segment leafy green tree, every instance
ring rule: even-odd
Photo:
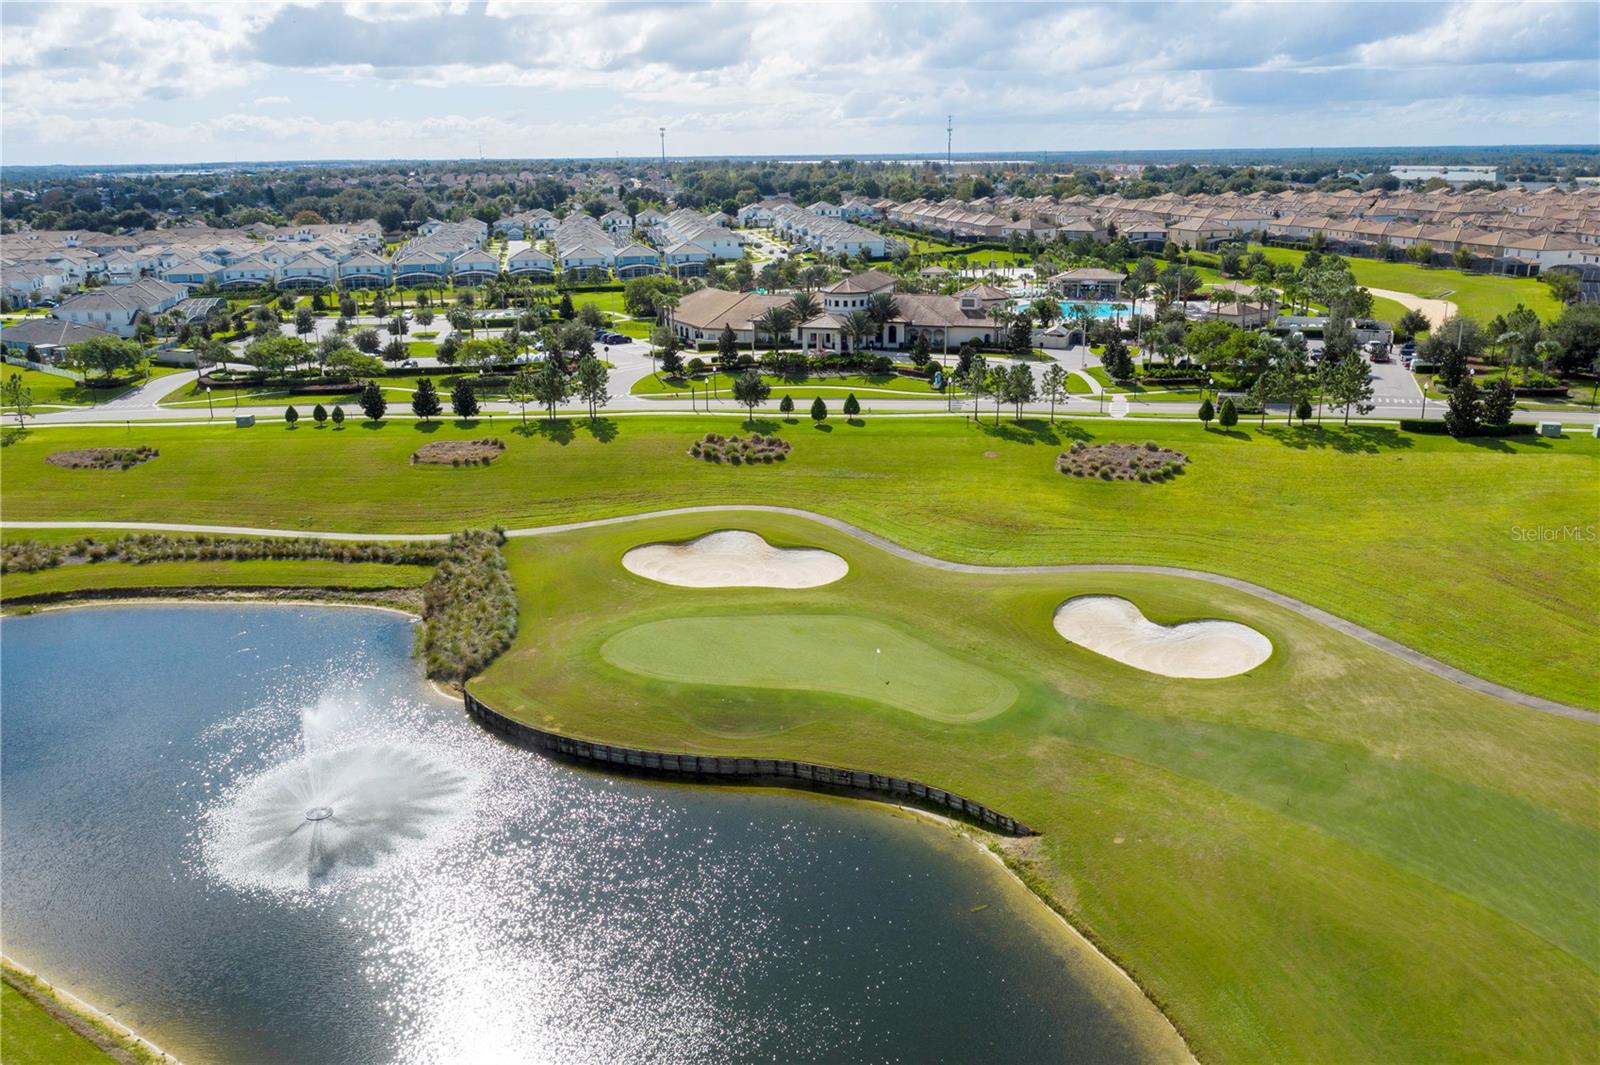
[[[770,387],[762,378],[758,371],[751,369],[739,375],[733,382],[733,395],[737,402],[747,407],[747,423],[752,422],[754,409],[767,401],[771,391]]]
[[[1312,407],[1308,397],[1302,394],[1299,399],[1294,412],[1294,416],[1300,420],[1303,429],[1312,414]]]
[[[931,346],[926,333],[919,332],[913,342],[911,350],[911,359],[914,365],[920,368],[926,367],[931,360]]]
[[[608,402],[610,397],[608,390],[609,373],[604,364],[592,355],[588,355],[579,360],[576,367],[576,384],[577,392],[587,405],[591,422],[597,417],[597,410]]]
[[[1007,330],[1007,343],[1012,356],[1019,358],[1029,358],[1032,354],[1032,319],[1026,314],[1018,314],[1011,322]]]
[[[1432,327],[1429,319],[1419,311],[1412,309],[1407,309],[1395,323],[1395,337],[1403,342],[1412,340],[1419,334],[1427,331]]]
[[[103,378],[110,378],[123,370],[133,370],[143,363],[145,356],[144,348],[135,341],[109,336],[93,338],[68,346],[66,362],[82,370],[87,377],[97,374]]]
[[[523,424],[526,425],[526,406],[538,397],[537,385],[532,372],[524,368],[517,371],[506,386],[507,399],[520,406]]]
[[[681,378],[684,372],[684,361],[675,344],[661,348],[660,354],[661,368],[668,378]]]
[[[737,340],[731,324],[726,324],[718,336],[717,344],[718,352],[718,363],[724,373],[732,373],[736,371],[740,360],[740,354],[737,347]]]
[[[318,429],[323,428],[328,416],[328,412],[321,403],[317,403],[314,407],[312,414],[313,419]]]
[[[1238,424],[1238,413],[1232,397],[1224,398],[1216,419],[1224,430],[1229,430]]]
[[[1485,424],[1493,426],[1509,425],[1516,407],[1515,390],[1508,375],[1500,375],[1485,391],[1482,402],[1482,420]]]
[[[546,408],[549,420],[554,421],[557,407],[572,395],[572,380],[563,367],[559,358],[547,355],[534,375],[534,387],[537,400]]]
[[[821,422],[825,421],[828,415],[828,408],[820,395],[813,399],[810,409],[810,416],[814,423],[820,424]]]
[[[1352,408],[1363,415],[1369,413],[1375,408],[1371,401],[1374,395],[1373,377],[1370,365],[1356,353],[1339,364],[1332,371],[1328,399],[1331,404],[1344,408],[1344,425],[1348,426]]]
[[[374,422],[381,422],[387,410],[387,401],[376,381],[368,381],[360,396],[360,405],[368,420]]]
[[[357,331],[353,336],[352,341],[356,349],[368,355],[376,355],[381,348],[382,342],[376,330],[369,328],[364,328]]]
[[[1469,376],[1462,379],[1451,392],[1444,420],[1448,432],[1456,438],[1476,435],[1481,424],[1482,408],[1479,389],[1474,379]]]
[[[853,422],[861,409],[859,402],[853,393],[849,393],[843,405],[842,410],[848,421]]]
[[[299,419],[299,414],[296,408],[292,404],[285,409],[284,420],[288,428],[293,429],[297,427],[297,423]]]
[[[1122,381],[1131,380],[1134,376],[1134,366],[1126,344],[1118,333],[1107,338],[1100,358],[1103,367],[1113,380]]]
[[[302,337],[315,331],[315,317],[313,311],[308,307],[297,308],[294,316],[295,330],[296,334]]]
[[[993,397],[996,405],[995,416],[995,425],[999,424],[1001,406],[1006,399],[1008,387],[1008,375],[1002,367],[996,366],[988,370],[985,377],[984,386],[985,393]]]
[[[558,303],[558,316],[565,321],[572,321],[577,313],[570,293],[563,292]]]
[[[780,412],[786,420],[790,420],[795,408],[794,402],[792,398],[789,394],[785,394],[780,401],[779,408]]]
[[[1041,382],[1043,393],[1050,403],[1050,420],[1053,425],[1056,406],[1058,402],[1064,402],[1067,396],[1067,381],[1068,375],[1065,369],[1059,364],[1052,364],[1043,374]]]
[[[476,418],[480,408],[476,393],[469,381],[462,379],[457,382],[451,392],[451,409],[457,419],[468,420]]]
[[[1600,357],[1600,303],[1577,303],[1566,308],[1549,331],[1550,340],[1556,345],[1555,367],[1559,372],[1571,374],[1581,372],[1593,366]]]
[[[1216,412],[1210,396],[1206,394],[1203,398],[1197,413],[1197,417],[1202,422],[1204,427],[1208,430],[1211,422],[1216,416]]]
[[[424,424],[442,412],[441,402],[431,378],[424,377],[417,380],[417,387],[413,393],[411,403],[413,412]]]
[[[331,414],[331,420],[336,428],[341,428],[345,419],[345,415],[341,405],[335,405]]]
[[[25,419],[30,416],[29,410],[33,401],[32,392],[24,383],[20,373],[11,373],[0,390],[0,405],[11,408],[20,429],[25,423]]]
[[[1036,399],[1036,387],[1034,378],[1029,366],[1022,363],[1015,363],[1006,374],[1005,388],[1006,398],[1014,407],[1015,419],[1020,421],[1023,405]]]

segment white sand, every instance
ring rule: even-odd
[[[1248,625],[1222,620],[1198,620],[1167,627],[1148,620],[1136,604],[1120,597],[1091,595],[1073,598],[1062,604],[1055,613],[1054,626],[1061,636],[1094,652],[1139,669],[1169,677],[1214,679],[1239,675],[1269,659],[1273,649],[1270,639]]]
[[[625,568],[637,575],[666,584],[693,588],[750,587],[797,589],[817,587],[838,581],[848,573],[848,565],[841,556],[817,548],[776,548],[755,533],[737,530],[722,530],[686,542],[648,544],[628,550],[621,559]]]

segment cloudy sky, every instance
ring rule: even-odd
[[[657,126],[668,127],[668,154],[943,153],[945,114],[955,114],[957,151],[1596,142],[1600,137],[1600,24],[1595,3],[1095,4],[914,4],[420,3],[6,3],[0,5],[0,161],[9,164],[363,158],[530,157],[655,154]]]

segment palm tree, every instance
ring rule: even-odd
[[[870,315],[866,311],[853,310],[845,318],[843,332],[850,340],[851,351],[855,352],[860,350],[862,342],[873,336],[877,331]]]
[[[820,304],[815,295],[809,291],[796,292],[791,298],[789,309],[796,324],[802,324],[806,321],[817,316],[820,311]]]
[[[1037,320],[1041,328],[1047,329],[1062,317],[1062,312],[1060,304],[1053,296],[1034,300],[1030,306],[1030,312]]]
[[[901,309],[893,293],[878,293],[870,297],[867,312],[876,328],[880,333],[887,323],[900,317]]]
[[[766,332],[772,339],[774,350],[778,347],[781,337],[787,334],[791,326],[791,316],[789,311],[783,307],[776,306],[769,309],[757,319],[754,325],[762,332]]]
[[[1000,335],[1003,331],[1006,324],[1012,317],[1011,313],[1003,306],[997,303],[989,308],[987,314],[990,320],[994,323],[997,335],[996,340],[1000,342]]]

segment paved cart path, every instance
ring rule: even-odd
[[[732,504],[672,508],[591,520],[507,530],[509,538],[536,537],[637,522],[668,516],[714,513],[768,513],[804,518],[833,529],[907,561],[942,571],[975,575],[1109,573],[1157,574],[1201,581],[1243,592],[1306,617],[1455,684],[1535,710],[1586,722],[1600,723],[1600,713],[1522,692],[1465,672],[1346,619],[1263,586],[1229,576],[1187,568],[1155,565],[1089,563],[1023,566],[987,566],[949,561],[919,552],[836,518],[794,507]],[[177,523],[109,522],[49,522],[1,521],[0,528],[11,530],[42,529],[116,530],[310,538],[345,541],[362,540],[441,541],[449,538],[447,533],[356,533]]]

